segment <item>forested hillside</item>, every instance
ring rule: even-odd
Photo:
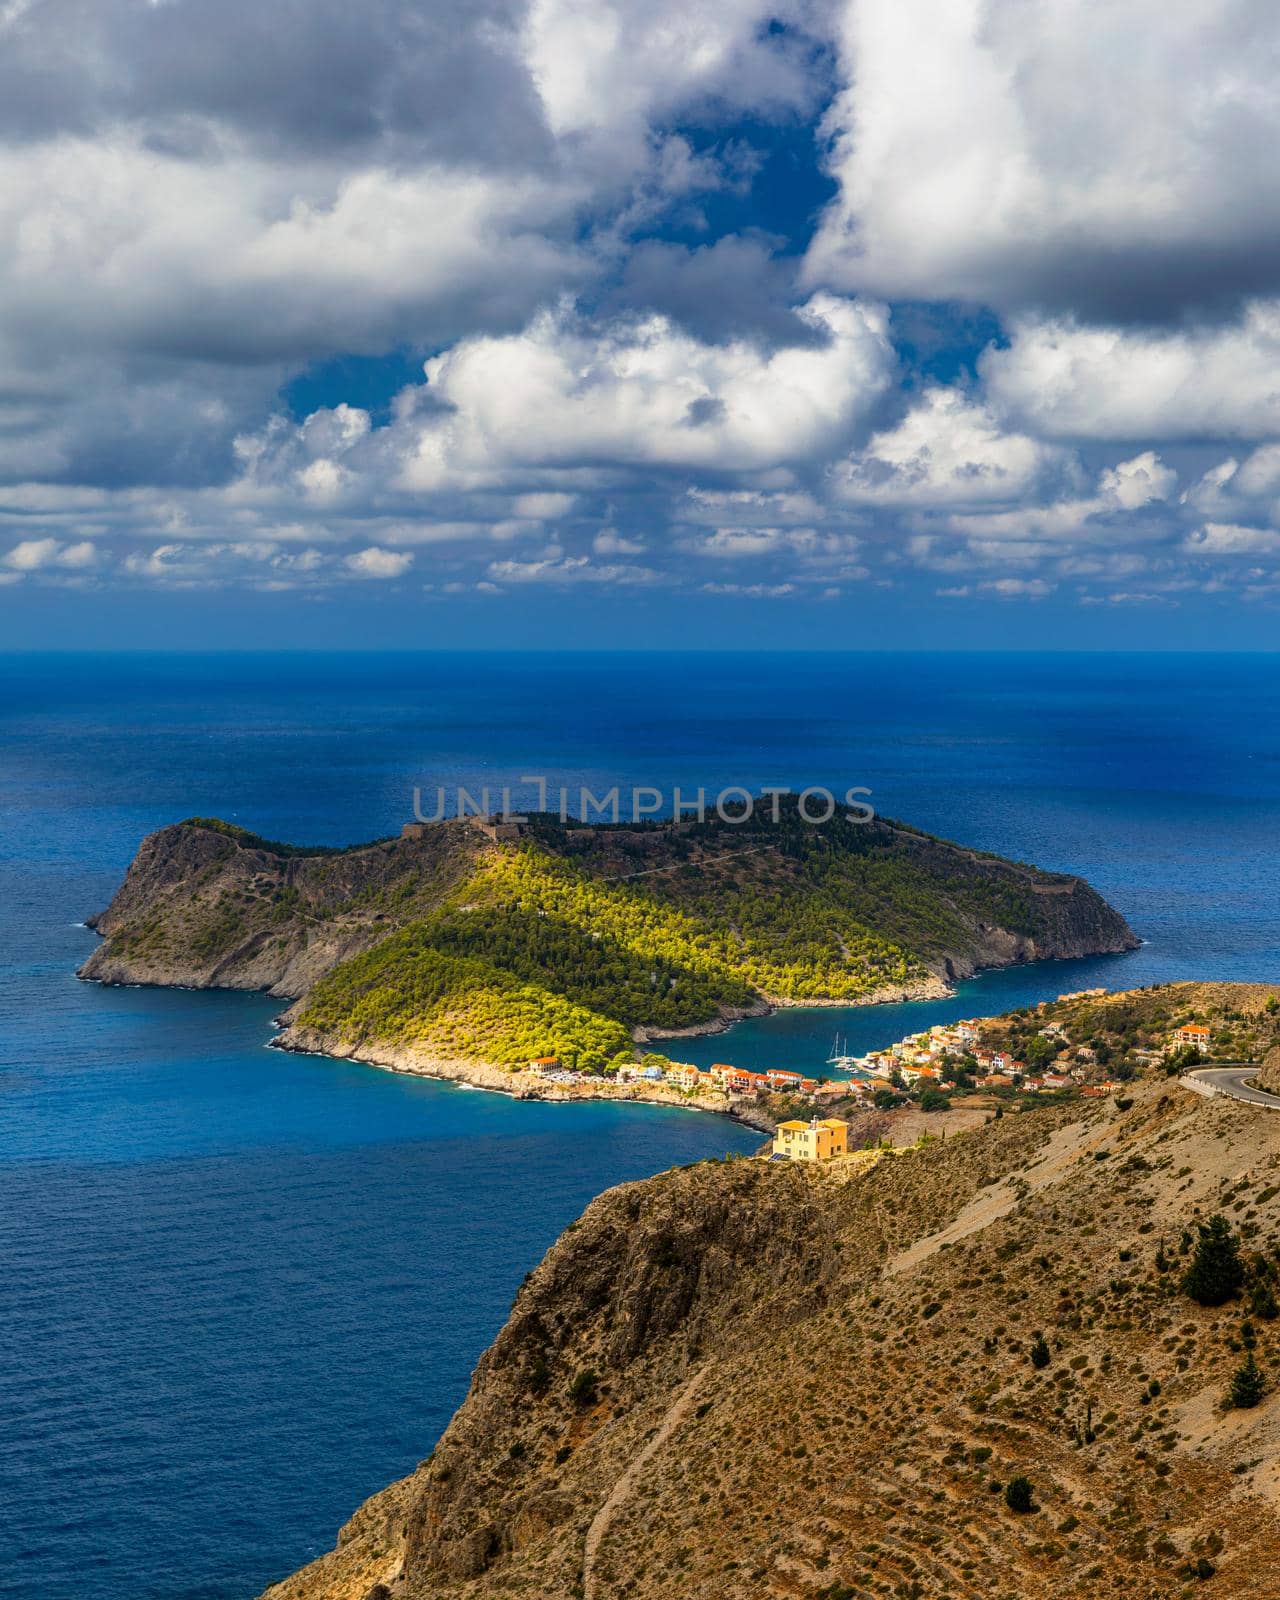
[[[1003,861],[886,822],[806,824],[788,802],[778,819],[587,828],[539,815],[520,839],[497,843],[465,820],[440,823],[413,836],[335,852],[280,845],[216,821],[195,819],[147,839],[121,891],[98,923],[105,941],[84,972],[103,979],[260,987],[301,1000],[292,1017],[299,1027],[350,1050],[371,1041],[423,1049],[441,1057],[516,1066],[536,1055],[557,1055],[568,1065],[601,1071],[645,1031],[685,1030],[768,1004],[859,1001],[939,993],[949,977],[1016,960],[1129,948],[1135,941],[1124,920],[1081,880]]]

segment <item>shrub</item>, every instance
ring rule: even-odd
[[[1030,1349],[1030,1358],[1032,1366],[1038,1369],[1042,1369],[1048,1366],[1051,1360],[1051,1353],[1050,1348],[1042,1333],[1038,1333]]]
[[[1275,1320],[1280,1314],[1280,1308],[1270,1282],[1259,1280],[1253,1283],[1250,1290],[1250,1308],[1253,1315],[1264,1321]]]
[[[1201,1305],[1210,1307],[1219,1306],[1235,1296],[1243,1286],[1245,1274],[1237,1243],[1226,1217],[1216,1213],[1205,1222],[1197,1224],[1199,1235],[1191,1265],[1184,1276],[1182,1286],[1185,1293]]]
[[[586,1368],[579,1372],[572,1381],[569,1388],[569,1397],[573,1403],[584,1408],[593,1405],[598,1397],[598,1375],[592,1368]]]
[[[1233,1375],[1225,1401],[1229,1408],[1251,1408],[1257,1405],[1265,1393],[1265,1380],[1251,1350],[1245,1360]]]
[[[1030,1513],[1035,1509],[1031,1480],[1025,1476],[1016,1476],[1006,1485],[1004,1493],[1005,1502],[1008,1508],[1018,1514]]]

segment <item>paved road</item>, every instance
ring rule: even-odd
[[[1227,1067],[1196,1069],[1184,1075],[1188,1078],[1196,1080],[1234,1098],[1274,1110],[1280,1111],[1280,1097],[1252,1087],[1251,1080],[1256,1077],[1259,1069],[1256,1065],[1243,1065],[1237,1064]]]

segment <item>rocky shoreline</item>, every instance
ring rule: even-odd
[[[689,905],[661,873],[691,874],[712,907],[702,918],[710,934],[738,933],[721,875],[729,841],[712,832],[693,841],[674,828],[574,831],[544,817],[522,842],[498,842],[463,818],[347,850],[313,852],[273,843],[207,817],[171,825],[145,838],[109,907],[88,921],[104,941],[79,970],[82,978],[109,983],[267,992],[287,1006],[275,1046],[542,1100],[617,1099],[713,1112],[769,1132],[773,1123],[754,1103],[647,1081],[622,1084],[599,1078],[560,1084],[483,1059],[488,1053],[518,1062],[545,1053],[575,1064],[577,1035],[553,1013],[513,1032],[438,1028],[434,1042],[409,1002],[409,971],[427,970],[437,998],[462,978],[506,996],[512,980],[469,923],[474,911],[546,974],[549,1002],[563,1002],[556,975],[576,994],[572,960],[584,960],[600,985],[600,967],[589,941],[608,935],[613,963],[604,983],[628,1025],[601,1009],[587,1064],[597,1065],[628,1036],[634,1046],[726,1033],[737,1022],[785,1008],[832,1008],[946,999],[957,981],[987,968],[1134,948],[1138,942],[1122,916],[1079,879],[1045,873],[886,825],[874,843],[877,853],[916,884],[935,920],[916,915],[921,938],[937,925],[952,927],[952,944],[925,959],[902,944],[896,964],[844,952],[845,966],[831,961],[831,940],[802,942],[803,960],[784,943],[755,952],[751,983],[728,957],[692,973],[694,1003],[682,1005],[666,990],[651,1010],[667,1019],[719,1010],[707,1020],[679,1026],[635,1022],[656,965],[675,986],[669,963],[688,945]],[[795,864],[806,841],[797,834],[790,855],[771,832],[747,855],[732,851],[733,871],[750,873],[782,917],[812,889]],[[529,894],[547,918],[575,895],[560,960],[538,948],[527,926]],[[634,859],[648,861],[642,911],[662,926],[661,939],[636,922],[618,875]],[[327,1008],[315,1006],[316,988],[366,955],[376,958]],[[862,834],[832,845],[832,860],[868,862]],[[828,886],[874,913],[857,874]],[[382,1009],[353,1010],[361,984],[380,986]],[[429,949],[415,946],[413,929],[435,929]],[[813,913],[825,926],[836,913],[823,901]],[[845,981],[861,959],[859,984]],[[828,992],[798,998],[807,987]]]
[[[515,1099],[565,1103],[595,1100],[660,1105],[724,1116],[765,1134],[773,1134],[774,1120],[754,1105],[719,1094],[693,1096],[668,1084],[616,1084],[607,1082],[564,1085],[546,1082],[529,1072],[511,1071],[490,1063],[443,1057],[408,1046],[380,1045],[351,1046],[316,1031],[286,1023],[281,1032],[269,1042],[271,1048],[332,1059],[352,1061],[398,1073],[451,1082],[464,1087],[504,1094]]]

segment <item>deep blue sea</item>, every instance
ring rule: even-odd
[[[572,786],[868,785],[876,809],[975,846],[1083,874],[1125,912],[1146,945],[1128,956],[1024,968],[975,980],[951,1001],[912,1007],[783,1013],[680,1048],[690,1059],[817,1067],[838,1031],[855,1048],[892,1039],[919,1022],[1000,1008],[1100,982],[1119,987],[1188,975],[1280,979],[1280,656],[524,656],[0,656],[0,1592],[55,1600],[242,1600],[323,1549],[357,1503],[429,1452],[528,1268],[593,1194],[613,1183],[757,1142],[720,1118],[654,1108],[540,1106],[267,1050],[274,1005],[260,996],[102,989],[73,978],[94,940],[80,922],[106,903],[144,833],[189,814],[218,814],[276,838],[340,844],[399,830],[415,786],[501,784],[528,773]]]

